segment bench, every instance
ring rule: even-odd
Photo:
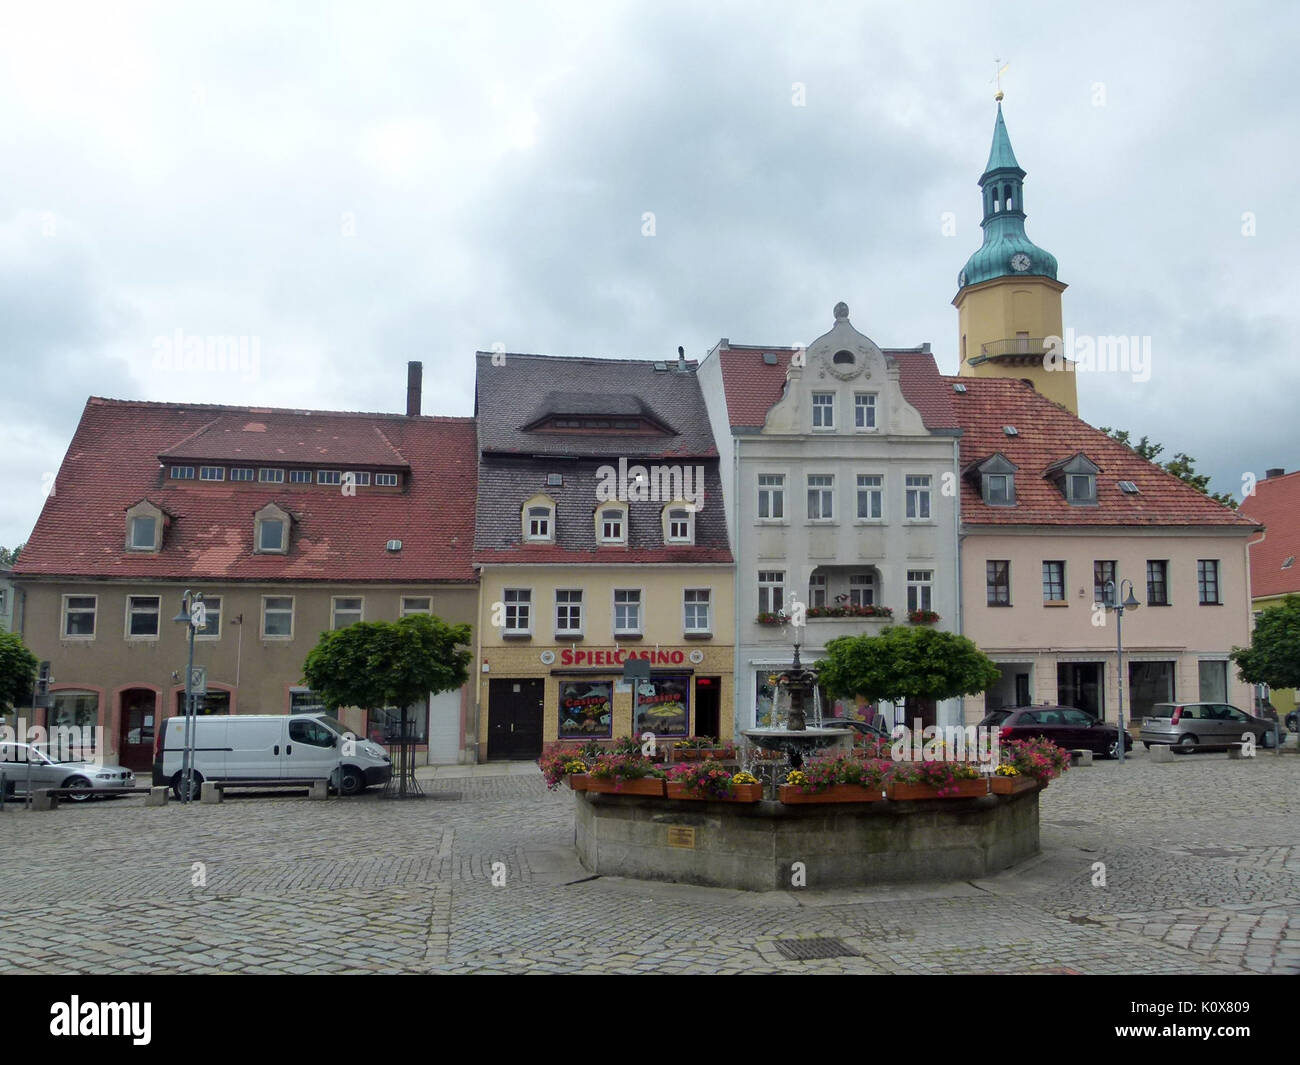
[[[224,791],[233,788],[246,788],[259,789],[282,788],[307,789],[309,799],[320,801],[328,797],[328,780],[317,778],[270,778],[268,779],[248,779],[207,781],[202,781],[200,801],[204,803],[221,803],[224,798]]]
[[[147,787],[106,789],[62,788],[33,788],[31,795],[31,810],[48,810],[57,809],[60,799],[78,797],[91,798],[101,796],[148,795],[147,805],[154,805],[153,793],[156,789]],[[8,801],[18,801],[12,798]]]

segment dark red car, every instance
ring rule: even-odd
[[[1103,722],[1076,708],[1046,705],[990,711],[980,723],[981,727],[999,727],[999,741],[1031,739],[1042,736],[1066,750],[1085,749],[1104,757],[1115,757],[1118,753],[1118,729],[1114,725]],[[1125,752],[1133,748],[1133,738],[1125,733]]]

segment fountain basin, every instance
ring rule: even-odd
[[[782,728],[758,728],[745,730],[741,733],[752,743],[767,750],[779,751],[786,754],[792,767],[797,768],[801,767],[805,758],[814,751],[831,747],[852,749],[854,733],[851,729],[818,727],[811,726],[804,730],[793,731]]]

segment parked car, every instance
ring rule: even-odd
[[[1198,703],[1160,703],[1153,706],[1151,714],[1143,718],[1140,737],[1148,749],[1154,744],[1172,745],[1183,750],[1225,748],[1229,744],[1241,741],[1245,733],[1252,733],[1259,747],[1270,748],[1275,744],[1274,722],[1247,713],[1229,704],[1202,702]]]
[[[1300,731],[1300,711],[1293,711],[1286,715],[1285,722],[1287,729],[1291,732],[1296,732]]]
[[[1119,729],[1114,725],[1106,723],[1077,708],[1049,705],[1031,707],[1002,709],[989,712],[979,724],[986,727],[998,726],[1000,741],[1032,739],[1041,736],[1067,750],[1086,749],[1104,757],[1115,757],[1119,750]],[[1130,751],[1133,746],[1132,737],[1126,732],[1124,736],[1124,751]]]
[[[0,743],[0,770],[6,778],[5,793],[25,796],[29,778],[32,790],[52,788],[75,788],[77,793],[69,797],[75,802],[135,787],[134,772],[115,764],[101,764],[91,761],[61,758],[45,744]]]
[[[832,728],[849,728],[855,731],[864,739],[873,739],[890,740],[890,733],[875,724],[852,718],[823,717],[823,727]]]
[[[386,783],[391,774],[391,760],[385,750],[364,737],[354,736],[340,721],[325,713],[284,715],[213,715],[195,717],[194,756],[191,797],[198,797],[203,780],[326,779],[340,794],[353,795],[372,785]],[[155,786],[171,786],[178,799],[183,796],[182,769],[186,742],[184,717],[165,718],[158,733],[152,777]]]

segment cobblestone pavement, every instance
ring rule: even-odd
[[[370,797],[321,803],[288,796],[228,798],[224,804],[144,808],[139,799],[98,802],[41,813],[9,810],[0,815],[1,972],[689,972],[1300,973],[1300,756],[1262,754],[1252,761],[1205,753],[1154,765],[1139,752],[1122,768],[1106,761],[1070,772],[1041,796],[1043,854],[990,880],[829,892],[751,893],[590,877],[572,855],[572,794],[547,792],[536,773],[436,776],[423,782],[430,800],[401,803]],[[839,938],[852,956],[790,961],[777,947],[778,940]]]

